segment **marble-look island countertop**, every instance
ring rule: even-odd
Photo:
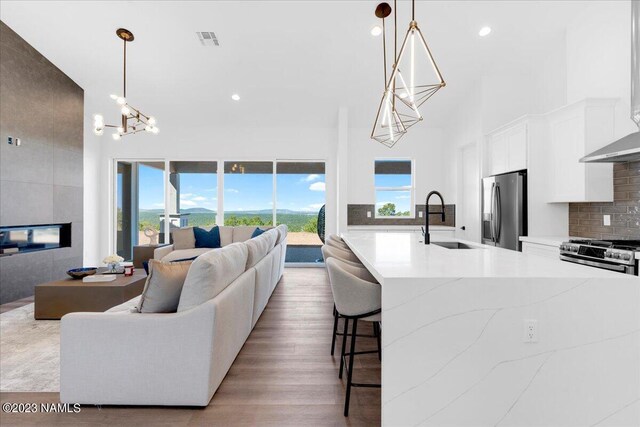
[[[350,232],[342,235],[348,245],[382,285],[382,425],[390,426],[640,426],[640,281],[637,277],[472,243],[477,249],[451,249],[420,243],[420,233]],[[535,325],[535,339],[528,340],[527,325]]]
[[[431,242],[455,241],[466,244],[474,249],[448,249],[434,244],[424,245],[422,233],[364,232],[355,232],[343,233],[342,238],[380,282],[390,278],[427,278],[472,277],[484,278],[491,277],[513,277],[524,278],[547,277],[602,278],[618,277],[619,273],[542,257],[529,255],[514,251],[453,238],[439,237],[436,232],[431,234]]]

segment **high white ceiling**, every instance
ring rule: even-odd
[[[146,1],[1,1],[0,18],[84,88],[88,111],[102,112],[112,122],[117,112],[109,94],[122,92],[122,44],[115,34],[116,27],[124,27],[134,32],[135,40],[128,48],[128,99],[132,105],[158,117],[160,127],[177,126],[324,127],[335,126],[338,107],[348,106],[351,126],[368,126],[372,123],[383,87],[381,38],[370,36],[370,28],[379,22],[373,13],[378,1],[237,1],[230,2]],[[437,126],[446,122],[451,109],[464,100],[465,92],[487,68],[529,62],[543,54],[551,44],[561,42],[566,23],[590,1],[419,1],[416,6],[416,16],[448,85],[427,104],[425,112],[429,124]],[[400,1],[398,5],[399,38],[403,36],[409,21],[410,2]],[[220,47],[202,47],[196,36],[195,31],[214,31],[220,40]],[[478,29],[489,24],[494,30],[487,38],[479,38]],[[229,96],[239,92],[242,101],[234,103]]]

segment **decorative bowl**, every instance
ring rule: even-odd
[[[97,267],[85,267],[83,268],[78,268],[72,269],[67,271],[67,274],[73,279],[81,279],[87,276],[94,275],[97,271]]]

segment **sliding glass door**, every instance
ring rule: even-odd
[[[275,212],[277,224],[287,224],[289,232],[286,261],[292,263],[315,263],[322,259],[320,248],[323,243],[320,236],[324,236],[324,216],[319,214],[325,203],[325,162],[277,161],[276,166],[276,208]]]
[[[273,162],[260,162],[226,161],[224,165],[224,225],[234,226],[239,225],[261,225],[268,226],[273,224]]]
[[[193,161],[171,161],[169,165],[168,190],[168,211],[170,228],[193,226],[209,229],[217,224],[217,162]],[[161,225],[164,232],[164,217]]]
[[[217,224],[231,226],[245,225],[256,226],[271,226],[275,224],[287,224],[289,231],[286,259],[288,263],[319,263],[322,258],[320,250],[324,237],[325,161],[226,161],[218,167],[217,161],[161,161],[117,160],[116,164],[115,195],[115,251],[126,260],[132,259],[133,246],[141,244],[149,244],[155,237],[159,243],[169,243],[171,238],[164,235],[173,228],[192,226],[210,228]]]
[[[118,161],[116,167],[117,174],[116,185],[116,253],[127,260],[132,260],[133,246],[140,244],[149,244],[152,236],[156,236],[161,231],[161,218],[164,214],[164,162],[153,161],[149,162],[141,161]]]

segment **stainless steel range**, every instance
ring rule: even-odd
[[[560,247],[560,259],[566,261],[624,273],[634,275],[639,275],[639,261],[636,254],[640,252],[640,240],[600,240],[572,239],[567,242],[563,242]]]

